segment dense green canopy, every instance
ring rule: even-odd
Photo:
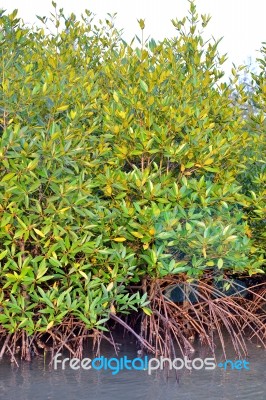
[[[207,16],[198,17],[195,6],[191,1],[189,16],[182,21],[173,20],[177,37],[159,42],[143,40],[144,21],[140,21],[141,43],[125,44],[110,18],[101,25],[96,26],[88,10],[79,21],[73,14],[66,19],[62,10],[57,10],[53,19],[55,26],[49,33],[45,18],[40,18],[44,28],[28,27],[18,18],[15,11],[9,15],[2,11],[0,16],[1,84],[0,114],[1,123],[0,146],[0,304],[2,309],[0,324],[11,333],[23,328],[28,334],[46,331],[70,315],[83,322],[89,328],[103,329],[110,312],[128,312],[141,308],[149,314],[147,293],[131,293],[129,285],[140,282],[144,276],[161,278],[170,274],[183,274],[188,277],[199,278],[207,271],[256,274],[262,272],[265,218],[265,46],[261,54],[261,73],[254,76],[253,104],[247,117],[243,118],[243,108],[248,102],[244,85],[238,83],[238,72],[234,71],[230,83],[224,83],[222,67],[225,57],[218,54],[218,41],[204,42],[200,25],[207,25]],[[257,225],[260,229],[256,242]]]

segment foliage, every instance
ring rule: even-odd
[[[1,324],[9,333],[22,329],[29,334],[48,331],[72,315],[89,328],[105,329],[105,323],[111,314],[118,312],[127,313],[140,307],[149,314],[147,294],[133,293],[127,288],[132,284],[140,282],[143,277],[160,278],[168,274],[184,273],[188,276],[200,277],[207,271],[247,272],[251,275],[260,271],[262,260],[248,235],[248,225],[238,204],[246,201],[237,180],[240,171],[246,170],[242,158],[243,151],[252,141],[243,121],[241,107],[233,105],[230,85],[221,82],[224,57],[219,55],[217,48],[219,42],[205,42],[198,28],[198,17],[194,2],[190,2],[189,16],[182,21],[172,20],[177,30],[177,37],[159,42],[142,40],[139,47],[124,42],[114,25],[112,16],[98,26],[94,25],[91,13],[86,10],[80,22],[73,14],[66,19],[61,8],[52,14],[54,28],[47,34],[49,19],[39,17],[44,28],[29,28],[18,18],[15,11],[9,15],[1,12],[0,25],[2,96],[0,106],[2,132],[0,140],[0,237],[1,253],[0,282]],[[202,25],[206,25],[207,17],[201,16]],[[143,39],[144,21],[140,20]]]
[[[245,150],[244,157],[247,167],[245,171],[240,175],[239,180],[243,187],[243,192],[247,197],[246,212],[251,230],[251,234],[257,243],[265,253],[266,249],[266,233],[265,231],[266,221],[265,217],[266,213],[266,126],[266,61],[266,48],[264,43],[261,48],[258,62],[260,70],[258,74],[252,73],[252,77],[250,95],[247,100],[248,108],[249,111],[246,117],[246,127],[252,140]]]

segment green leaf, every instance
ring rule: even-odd
[[[13,172],[7,174],[2,178],[1,182],[4,182],[9,180],[13,178],[16,174]]]
[[[142,80],[140,80],[140,87],[141,87],[143,91],[147,93],[148,91],[148,85]]]
[[[39,159],[37,158],[33,160],[28,164],[27,169],[27,170],[31,171],[35,169],[39,162]]]
[[[4,251],[0,253],[0,260],[1,260],[7,255],[8,251],[9,250],[4,250]]]

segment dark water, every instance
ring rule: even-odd
[[[56,370],[48,364],[44,365],[44,359],[35,359],[32,363],[22,362],[18,360],[19,368],[5,360],[0,361],[0,399],[11,400],[105,400],[113,399],[124,400],[146,399],[151,400],[197,400],[232,400],[236,399],[247,400],[266,400],[266,353],[264,349],[255,344],[249,344],[249,357],[242,357],[249,362],[249,370],[231,370],[230,366],[225,370],[218,367],[211,371],[201,370],[194,370],[190,372],[185,369],[178,371],[178,382],[173,371],[170,371],[169,376],[163,371],[153,371],[150,376],[147,371],[122,370],[114,376],[110,370],[81,370],[75,371],[66,366],[65,370],[60,369]],[[138,358],[135,345],[130,343],[122,345],[117,358],[126,356],[130,359]],[[104,345],[101,355],[107,358],[115,357],[114,351]],[[194,356],[203,358],[212,356],[203,348],[199,348]],[[227,359],[235,359],[233,351],[229,348]],[[223,359],[218,349],[217,363]],[[95,357],[91,354],[85,354],[84,357]]]

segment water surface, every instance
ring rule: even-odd
[[[21,362],[18,358],[19,368],[5,359],[0,362],[0,400],[13,400],[107,400],[111,399],[124,400],[163,400],[167,399],[172,400],[232,400],[236,399],[247,400],[266,400],[266,371],[265,350],[255,344],[249,344],[249,357],[244,357],[249,363],[250,370],[225,370],[218,367],[213,371],[199,370],[190,371],[186,370],[179,371],[177,380],[174,371],[170,371],[169,376],[165,372],[153,372],[151,376],[145,371],[124,370],[115,375],[109,370],[82,370],[74,371],[67,366],[65,370],[60,369],[56,370],[43,362],[43,358],[35,358],[31,363]],[[138,356],[135,343],[123,343],[118,357],[127,356],[130,360]],[[105,357],[110,358],[116,356],[113,349],[104,344],[101,354]],[[207,350],[199,347],[194,357],[211,357]],[[230,347],[227,353],[227,359],[235,359],[234,353]],[[217,349],[217,363],[223,359],[220,349]],[[86,353],[84,357],[95,357],[92,353]]]

